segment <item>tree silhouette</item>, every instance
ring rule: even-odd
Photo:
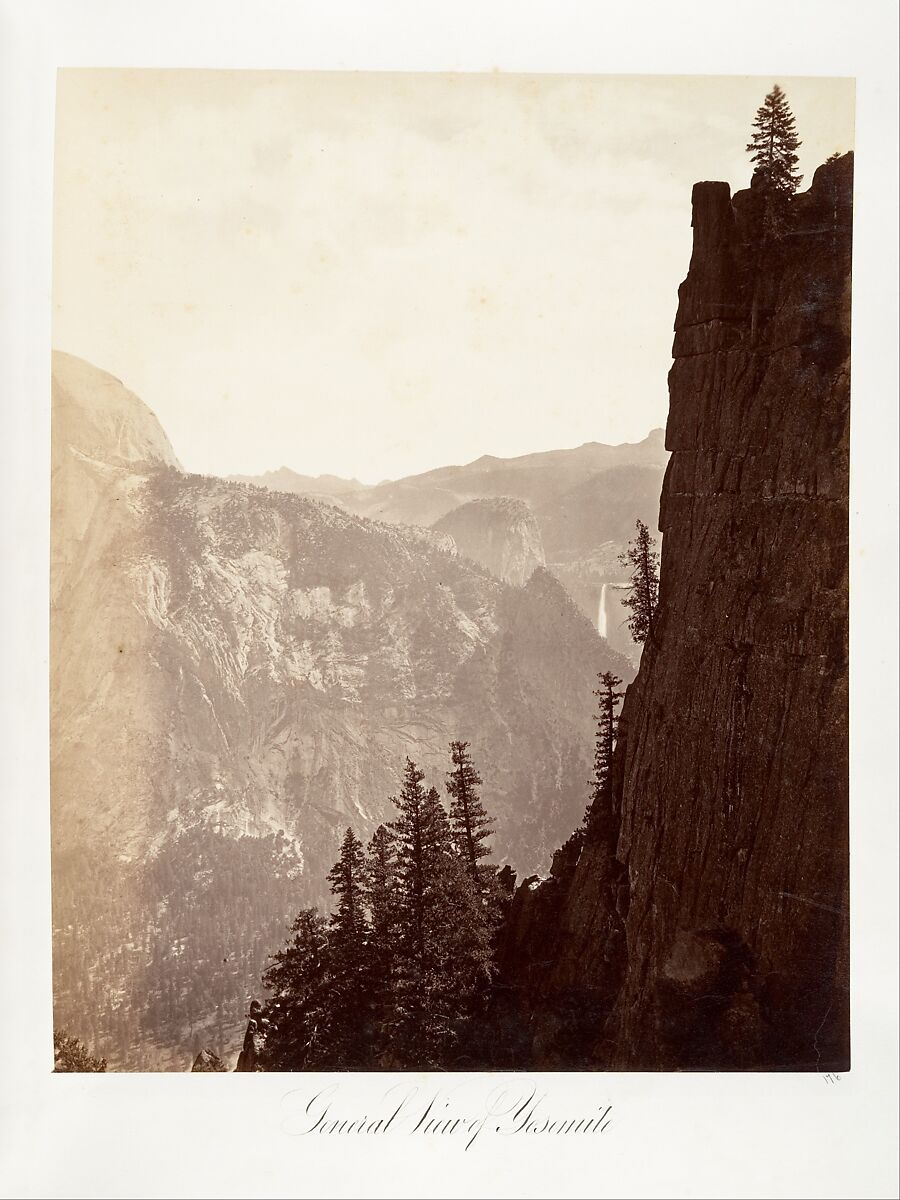
[[[477,881],[479,877],[479,860],[490,855],[490,848],[485,844],[490,835],[494,820],[486,814],[478,790],[482,782],[468,752],[468,742],[454,740],[450,745],[452,769],[448,774],[446,786],[450,799],[450,825],[454,840],[459,849],[471,877]]]
[[[370,919],[370,948],[374,971],[384,980],[388,977],[396,947],[398,911],[398,899],[396,881],[396,857],[393,837],[385,825],[380,825],[376,830],[367,848],[364,882],[364,896]]]
[[[377,829],[365,854],[352,828],[345,832],[339,858],[327,876],[337,903],[326,923],[313,908],[300,913],[292,926],[292,938],[273,957],[262,981],[271,994],[264,1015],[269,1024],[262,1061],[269,1070],[396,1068],[441,1069],[486,1058],[477,1027],[489,993],[500,908],[495,870],[479,862],[488,854],[484,842],[491,823],[475,790],[481,782],[466,752],[466,744],[459,742],[452,774],[466,798],[459,802],[455,830],[436,788],[424,787],[424,773],[407,758],[394,823]]]
[[[446,1066],[457,1052],[466,1022],[471,1019],[477,996],[490,979],[494,907],[484,902],[478,882],[468,870],[468,860],[456,851],[450,822],[435,787],[425,791],[422,772],[407,758],[401,795],[395,800],[400,814],[391,827],[395,840],[397,869],[398,937],[392,993],[394,1030],[392,1049],[396,1061],[426,1069]]]
[[[437,851],[436,842],[437,832],[434,827],[434,805],[427,806],[423,772],[407,757],[400,797],[392,799],[399,811],[397,819],[388,826],[395,838],[398,891],[398,935],[401,951],[406,959],[424,964],[426,951],[426,912],[430,898],[427,894],[427,885]]]
[[[348,827],[341,845],[340,856],[327,876],[337,903],[329,921],[329,975],[328,1018],[322,1029],[322,1052],[329,1065],[342,1069],[361,1068],[366,1064],[373,1041],[373,1010],[372,975],[369,954],[369,929],[364,906],[365,858],[362,845],[352,829]]]
[[[751,139],[746,148],[754,164],[751,186],[760,199],[759,215],[761,230],[751,306],[750,341],[756,343],[760,315],[762,282],[769,259],[788,228],[790,221],[790,201],[803,178],[796,169],[799,160],[796,152],[801,144],[795,130],[795,121],[783,91],[775,84],[758,110],[754,121]]]
[[[754,131],[746,148],[754,164],[754,182],[775,197],[788,198],[796,191],[803,178],[796,169],[799,160],[796,151],[802,143],[796,134],[794,118],[783,91],[776,83],[758,110],[753,125]]]
[[[314,908],[300,911],[290,928],[292,936],[284,947],[272,955],[272,964],[263,975],[263,985],[271,994],[264,1013],[271,1023],[266,1041],[265,1064],[268,1069],[280,1070],[314,1069],[321,1064],[325,1054],[325,1032],[329,1017],[330,977],[329,940],[325,921]]]
[[[612,762],[618,729],[617,707],[624,693],[616,690],[623,681],[609,671],[598,675],[600,687],[593,692],[598,699],[593,777],[591,781],[591,799],[585,812],[584,825],[587,833],[611,833],[613,827]]]
[[[365,863],[362,845],[352,829],[348,826],[341,846],[340,857],[330,871],[327,877],[333,895],[337,896],[337,906],[330,919],[333,946],[344,948],[353,957],[361,957],[365,946],[368,930],[364,909],[363,886]]]
[[[631,570],[629,593],[623,601],[623,606],[629,609],[628,627],[635,642],[642,643],[653,638],[659,586],[659,556],[647,526],[639,518],[636,523],[636,536],[630,541],[626,550],[620,557],[620,562]]]

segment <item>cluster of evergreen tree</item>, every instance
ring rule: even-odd
[[[464,741],[451,742],[451,768],[447,776],[448,810],[435,787],[426,788],[424,773],[407,758],[395,821],[379,827],[365,849],[351,827],[346,830],[339,858],[327,877],[336,903],[327,919],[315,909],[302,910],[293,923],[290,940],[275,956],[262,981],[271,994],[263,1018],[269,1022],[264,1063],[268,1070],[458,1068],[477,1057],[478,1018],[487,1004],[493,972],[494,943],[502,912],[502,890],[495,867],[487,864],[492,819],[486,814],[479,791],[482,782]]]

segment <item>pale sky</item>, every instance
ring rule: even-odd
[[[489,454],[508,456],[596,441],[637,441],[666,420],[673,318],[691,250],[690,187],[700,179],[727,179],[735,190],[749,183],[748,140],[755,112],[775,78],[652,77],[66,70],[59,73],[55,173],[54,344],[118,376],[156,412],[185,468],[210,474],[255,473],[285,465],[308,475],[329,472],[375,482]],[[796,117],[805,190],[818,164],[853,145],[853,81],[778,77]]]

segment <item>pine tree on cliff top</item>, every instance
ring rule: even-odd
[[[796,134],[794,118],[783,91],[776,83],[758,110],[753,125],[754,131],[746,148],[754,164],[754,180],[768,191],[786,197],[793,195],[803,178],[796,169],[799,160],[796,152],[802,143]]]
[[[454,840],[473,880],[477,880],[479,876],[479,860],[488,856],[491,852],[486,843],[495,820],[485,812],[478,790],[482,782],[468,752],[468,742],[454,740],[450,745],[452,769],[448,774],[446,786],[450,799],[450,824]]]
[[[636,525],[636,537],[630,541],[627,550],[619,557],[622,564],[631,569],[630,590],[622,605],[632,611],[627,624],[634,642],[643,643],[652,638],[658,601],[659,579],[659,556],[647,526],[638,518]]]

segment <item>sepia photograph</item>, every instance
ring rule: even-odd
[[[846,1072],[851,1064],[848,864],[848,536],[854,113],[852,78],[69,68],[58,72],[53,197],[50,705],[54,1071],[59,1072]]]
[[[890,0],[758,0],[747,12],[710,0],[616,4],[574,0],[192,0],[0,0],[0,562],[1,964],[8,1015],[0,1084],[0,1196],[28,1200],[387,1198],[751,1200],[894,1200],[898,1193],[898,481],[898,9]]]

